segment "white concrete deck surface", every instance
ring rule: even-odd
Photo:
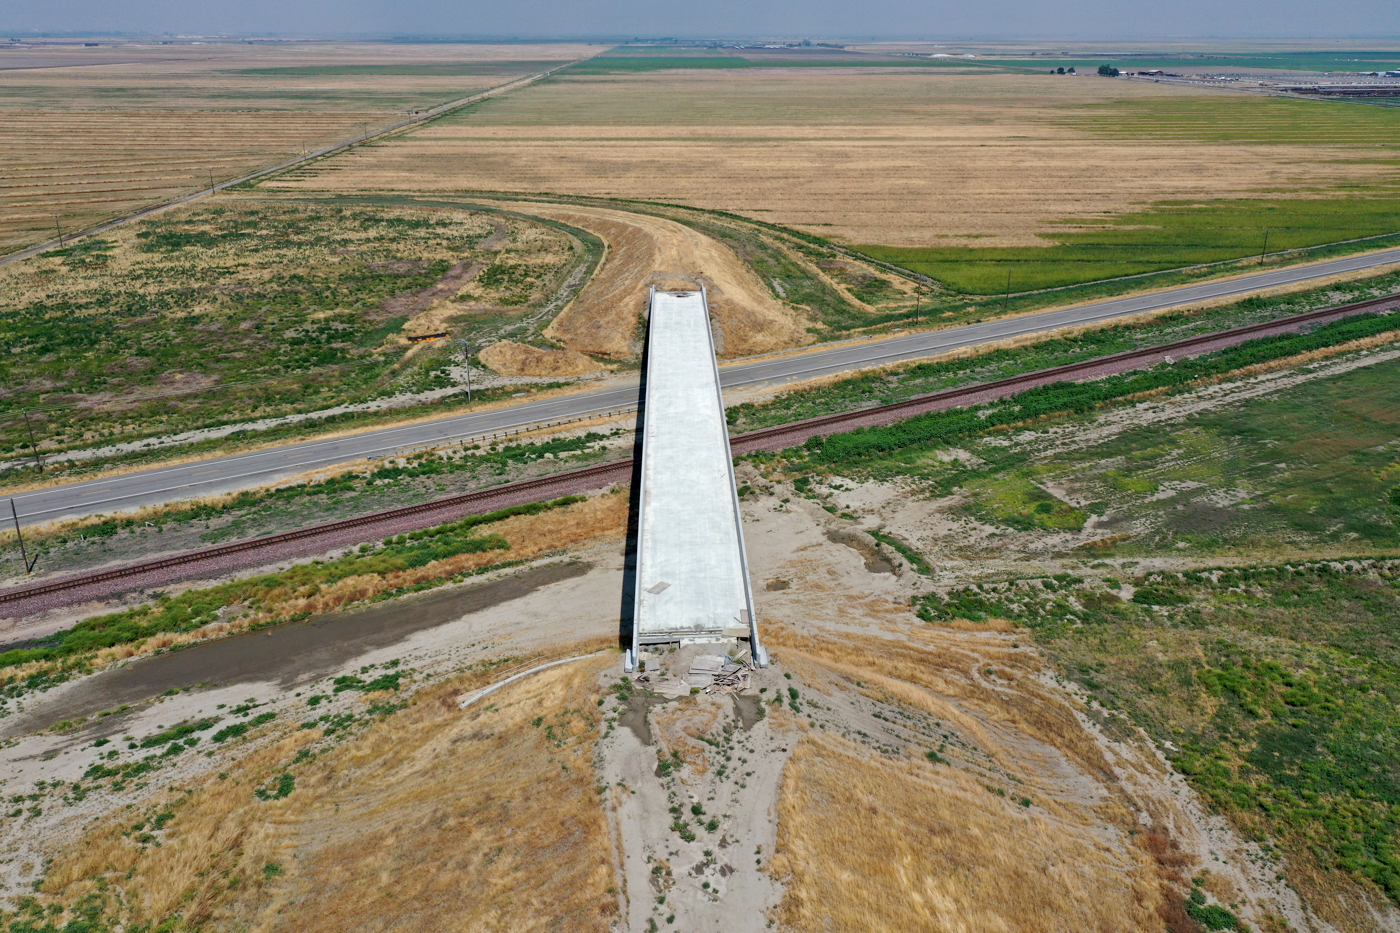
[[[726,424],[704,292],[654,292],[651,304],[643,433],[634,646],[671,642],[716,641],[738,636],[755,636],[751,592]],[[762,663],[756,636],[753,640],[755,658]]]

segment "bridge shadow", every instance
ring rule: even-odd
[[[635,619],[641,502],[640,496],[642,469],[642,448],[648,396],[647,388],[647,369],[650,346],[648,326],[641,353],[638,406],[633,438],[632,467],[629,495],[629,509],[625,548],[623,584],[620,597],[618,638],[620,648],[625,651],[632,649]]]

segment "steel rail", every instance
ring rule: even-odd
[[[922,413],[954,407],[961,401],[1005,397],[1025,389],[1060,381],[1087,372],[1106,368],[1133,369],[1131,364],[1189,355],[1192,350],[1237,344],[1257,334],[1284,333],[1304,325],[1341,318],[1370,310],[1400,306],[1400,298],[1390,297],[1352,303],[1192,337],[1161,345],[1118,353],[987,382],[938,391],[889,404],[826,415],[735,435],[730,439],[733,454],[788,448],[814,435],[824,435],[855,427],[891,422]],[[524,497],[530,501],[581,492],[631,480],[634,462],[630,458],[450,496],[444,498],[172,556],[0,591],[0,605],[181,566],[187,566],[295,542],[334,536],[344,531],[390,524],[414,516],[437,512],[450,513],[474,506],[484,512]]]

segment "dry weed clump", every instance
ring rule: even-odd
[[[61,854],[49,870],[43,896],[68,904],[101,885],[118,893],[128,922],[158,924],[178,915],[187,927],[298,931],[492,929],[606,930],[617,910],[606,820],[596,801],[591,751],[599,720],[595,702],[597,672],[613,660],[606,654],[530,677],[501,691],[488,703],[463,712],[454,698],[490,678],[476,673],[425,688],[403,709],[344,743],[296,763],[296,752],[320,739],[319,730],[301,730],[244,758],[196,789],[173,789],[152,804],[173,810],[160,846],[140,846],[129,837],[130,814],[104,824]],[[297,785],[285,799],[259,800],[251,791],[289,770]],[[575,646],[580,653],[600,647],[591,643]]]

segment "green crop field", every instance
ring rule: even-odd
[[[1095,225],[1097,229],[1056,234],[1054,244],[1043,247],[987,248],[964,247],[918,248],[859,246],[860,253],[931,277],[962,293],[986,295],[1074,285],[1110,278],[1238,259],[1322,245],[1350,239],[1400,233],[1400,196],[1332,197],[1221,200],[1205,202],[1159,202],[1150,209],[1101,219],[1073,221],[1076,227]]]
[[[1372,181],[1303,186],[1282,184],[1258,197],[1157,202],[1105,217],[1066,218],[1056,223],[1064,232],[1041,232],[1045,247],[935,247],[903,248],[869,244],[857,247],[862,253],[937,279],[958,292],[987,295],[1055,287],[1261,255],[1264,250],[1283,251],[1400,232],[1400,182],[1392,152],[1400,143],[1400,111],[1334,102],[1214,95],[1176,98],[1151,98],[1087,105],[1057,116],[1055,122],[1091,137],[1115,142],[1219,145],[1224,163],[1250,157],[1236,146],[1304,147],[1323,146],[1352,150],[1346,160],[1377,165]]]
[[[1400,51],[1291,51],[1275,53],[1233,54],[1224,52],[1172,53],[1145,53],[1133,52],[1095,56],[1049,53],[1035,57],[990,57],[977,60],[980,64],[1035,71],[1050,67],[1075,67],[1082,72],[1092,72],[1101,64],[1110,63],[1124,70],[1160,69],[1165,70],[1188,69],[1192,72],[1225,72],[1267,70],[1298,72],[1347,72],[1392,70],[1400,66]]]
[[[1130,102],[1089,104],[1057,117],[1057,123],[1105,140],[1134,140],[1280,146],[1340,146],[1354,149],[1359,158],[1378,149],[1389,150],[1381,164],[1395,167],[1394,148],[1400,141],[1400,112],[1390,108],[1355,106],[1345,102],[1214,94],[1197,96],[1139,98]]]

